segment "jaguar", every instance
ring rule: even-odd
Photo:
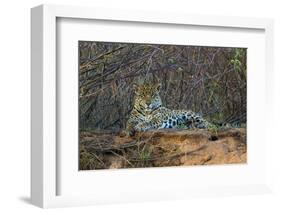
[[[209,127],[210,123],[198,114],[192,111],[188,110],[174,109],[170,109],[162,105],[162,100],[160,96],[161,83],[146,83],[142,84],[134,84],[133,88],[134,92],[133,107],[129,115],[126,125],[125,134],[132,136],[137,132],[141,132],[156,129],[181,128],[183,127],[187,129],[197,128],[204,129]]]

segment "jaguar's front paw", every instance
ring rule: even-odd
[[[129,129],[131,130],[125,129],[127,130],[122,130],[120,134],[120,137],[131,137],[135,135],[136,131],[133,129]]]

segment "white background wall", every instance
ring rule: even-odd
[[[255,212],[281,212],[281,166],[277,164],[281,161],[281,137],[277,137],[281,126],[278,121],[281,117],[281,92],[281,63],[279,59],[281,55],[281,15],[279,1],[269,0],[256,1],[244,0],[191,0],[174,0],[170,1],[144,0],[135,1],[131,0],[106,0],[102,1],[88,0],[81,0],[77,2],[73,0],[42,1],[36,0],[2,0],[0,8],[0,24],[1,28],[0,35],[0,92],[1,96],[0,113],[0,139],[1,143],[0,152],[0,212],[36,212],[41,210],[29,204],[30,152],[30,41],[30,8],[43,3],[68,4],[74,5],[110,7],[114,8],[165,11],[182,12],[194,14],[207,14],[260,17],[269,17],[275,19],[275,83],[275,89],[274,94],[275,100],[275,122],[276,134],[275,141],[272,141],[275,182],[274,193],[270,195],[249,196],[216,198],[207,198],[179,201],[115,205],[48,210],[54,212],[74,212],[78,211],[89,212],[166,212]]]

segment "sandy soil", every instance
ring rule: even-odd
[[[118,133],[116,134],[104,131],[89,131],[80,133],[80,170],[101,169],[134,168],[145,167],[189,166],[194,165],[234,164],[235,163],[246,163],[247,159],[246,132],[246,128],[231,128],[233,129],[223,130],[216,132],[212,132],[205,130],[161,130],[139,133],[132,137],[121,137]]]

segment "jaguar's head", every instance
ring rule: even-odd
[[[161,88],[161,84],[159,83],[155,83],[157,84],[143,84],[139,85],[135,84],[134,87],[135,96],[134,103],[134,108],[140,111],[144,112],[149,113],[158,108],[162,105],[162,101],[159,94]]]

